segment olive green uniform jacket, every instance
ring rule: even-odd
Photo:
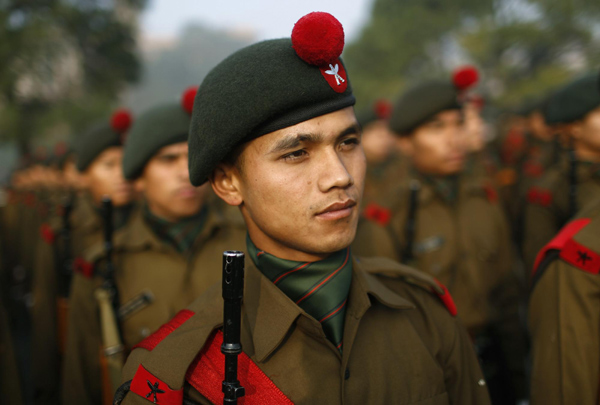
[[[398,153],[393,153],[388,159],[381,163],[367,163],[367,167],[364,190],[362,200],[363,206],[375,201],[379,201],[387,196],[395,187],[399,178],[405,175],[408,170],[408,166],[407,159]]]
[[[577,404],[588,405],[599,404],[600,374],[600,261],[600,203],[598,199],[591,208],[581,213],[560,232],[566,242],[545,252],[544,259],[535,271],[534,284],[530,298],[529,319],[532,348],[531,404],[557,405]],[[569,228],[578,222],[584,227]]]
[[[531,271],[537,254],[558,232],[574,214],[570,212],[569,194],[570,190],[569,171],[569,162],[564,158],[561,164],[548,170],[539,183],[529,189],[527,196],[527,201],[524,214],[523,256],[527,271]],[[600,197],[600,172],[594,166],[579,163],[577,170],[577,190],[576,199],[578,210],[582,208],[591,202]]]
[[[176,251],[174,247],[161,242],[144,220],[141,210],[135,214],[130,223],[115,235],[114,263],[116,270],[115,281],[120,297],[121,310],[130,306],[143,295],[150,298],[121,316],[120,325],[125,347],[129,350],[192,301],[212,284],[220,280],[223,251],[239,249],[245,246],[245,229],[229,226],[219,211],[211,207],[205,226],[197,238],[190,252],[184,255]],[[94,297],[94,291],[102,282],[102,277],[97,274],[92,275],[75,274],[70,299],[71,308],[63,373],[62,398],[64,404],[99,404],[101,400],[101,372],[99,362],[101,343],[101,328],[97,301]],[[103,246],[95,245],[87,254],[87,261],[94,264],[96,270],[101,268],[104,257]]]
[[[487,389],[467,335],[457,318],[453,318],[441,301],[430,289],[441,289],[426,275],[386,259],[355,258],[344,328],[344,347],[342,355],[326,337],[320,323],[301,309],[259,271],[250,260],[246,260],[245,293],[242,309],[241,341],[243,350],[268,378],[295,404],[477,404],[489,404]],[[186,396],[202,404],[209,403],[186,379],[186,372],[212,333],[223,324],[223,304],[220,282],[188,307],[196,314],[165,338],[151,351],[140,348],[133,351],[124,368],[123,381],[132,380],[140,365],[174,390],[183,388]],[[130,405],[149,403],[143,397],[129,391],[122,404]]]
[[[34,398],[37,403],[58,404],[60,387],[60,358],[66,338],[66,327],[61,323],[67,321],[64,312],[60,320],[58,313],[58,300],[60,295],[66,293],[60,291],[58,278],[60,254],[64,251],[64,240],[61,236],[62,218],[56,215],[42,225],[35,243],[37,244],[32,281],[33,306],[31,312],[32,344],[32,379],[34,386]],[[70,241],[71,259],[74,267],[81,262],[83,253],[87,249],[103,240],[103,221],[95,208],[89,195],[83,194],[75,199],[73,211],[69,219],[71,227]]]
[[[384,207],[366,208],[359,224],[353,250],[358,254],[368,256],[383,256],[406,263],[440,280],[452,293],[462,321],[473,338],[483,359],[484,372],[489,379],[491,394],[522,397],[526,396],[524,360],[526,351],[526,334],[519,316],[519,309],[525,298],[525,277],[515,272],[514,249],[511,243],[508,224],[495,190],[478,175],[471,176],[463,175],[459,182],[457,195],[453,203],[447,201],[430,182],[413,177],[420,185],[415,220],[415,229],[411,260],[406,260],[407,232],[410,192],[408,178],[397,190],[394,203]]]
[[[413,178],[420,183],[415,221],[415,233],[412,252],[413,260],[409,264],[439,279],[451,291],[464,324],[470,330],[482,328],[500,315],[501,308],[492,299],[493,293],[498,289],[519,283],[513,272],[513,253],[511,249],[508,226],[494,189],[477,179],[464,178],[459,187],[460,191],[454,204],[447,203],[429,182]],[[364,209],[352,250],[358,255],[387,257],[401,262],[406,261],[404,255],[407,242],[406,224],[408,219],[410,191],[408,179],[395,192],[394,203],[376,207],[376,213]]]

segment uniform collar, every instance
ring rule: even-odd
[[[141,250],[149,248],[155,250],[176,251],[175,248],[161,241],[145,220],[142,209],[137,209],[133,215],[129,226],[116,238],[115,242],[116,248],[121,247],[127,250]],[[224,217],[211,206],[207,206],[208,212],[205,225],[197,237],[192,247],[191,252],[195,251],[198,247],[203,245],[207,240],[211,238],[218,229],[224,226]]]
[[[246,276],[244,307],[254,346],[254,355],[257,361],[261,362],[278,348],[284,340],[293,324],[301,317],[307,318],[303,324],[314,326],[314,334],[318,334],[321,326],[317,321],[310,317],[257,269],[252,260],[246,260]],[[346,319],[346,328],[355,335],[358,322],[371,306],[371,297],[375,298],[379,303],[393,309],[411,309],[415,306],[405,298],[390,290],[373,275],[368,273],[361,268],[360,262],[353,258],[353,270]],[[353,338],[345,329],[344,336],[344,342],[346,352],[346,343],[351,344]],[[326,340],[324,333],[322,338]]]

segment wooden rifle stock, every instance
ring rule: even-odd
[[[113,249],[113,227],[112,202],[110,198],[104,197],[102,203],[104,226],[105,265],[103,269],[103,284],[94,292],[99,307],[102,336],[102,349],[100,355],[100,363],[102,370],[103,404],[112,404],[113,396],[120,384],[122,370],[124,363],[124,347],[116,314],[119,307],[119,295],[114,278]]]

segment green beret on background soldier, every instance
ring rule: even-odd
[[[124,178],[121,171],[122,143],[132,120],[131,115],[125,110],[118,110],[111,117],[92,126],[75,143],[73,152],[82,185],[73,185],[84,189],[73,191],[68,204],[73,208],[66,212],[62,212],[43,224],[36,239],[36,250],[32,289],[34,303],[31,314],[32,330],[32,377],[34,388],[34,400],[38,403],[59,403],[61,358],[64,354],[69,307],[68,298],[72,273],[84,271],[82,256],[85,249],[102,240],[103,223],[99,210],[102,197],[108,194],[115,202],[117,214],[114,226],[119,227],[125,223],[132,209],[133,191],[130,184]]]
[[[531,392],[530,399],[532,405],[598,404],[600,397],[600,322],[600,307],[598,299],[600,294],[600,199],[597,198],[586,205],[538,254],[532,273],[532,287],[529,305],[529,326],[532,350]]]
[[[339,57],[344,45],[343,27],[328,13],[310,13],[297,22],[290,38],[259,42],[230,55],[206,76],[196,96],[189,141],[190,179],[197,186],[209,181],[217,196],[240,209],[248,229],[244,300],[241,309],[241,340],[243,351],[240,368],[248,367],[249,373],[239,373],[240,382],[246,389],[245,403],[409,403],[424,402],[472,404],[489,404],[487,390],[468,337],[462,325],[448,311],[454,311],[449,294],[429,276],[389,260],[353,257],[349,247],[355,235],[366,168],[359,126],[352,107],[355,102],[346,68]],[[222,403],[223,359],[220,348],[223,302],[218,283],[132,352],[123,370],[123,381],[132,380],[118,392],[116,404],[146,404],[149,397],[181,404],[185,397],[195,403]]]
[[[533,267],[537,254],[556,234],[579,209],[600,196],[600,94],[598,90],[598,74],[589,74],[572,81],[554,93],[545,105],[543,110],[548,124],[558,128],[569,150],[557,164],[548,169],[542,177],[527,190],[523,224],[523,254],[526,267],[529,272]]]
[[[394,137],[389,129],[388,122],[392,109],[392,104],[388,100],[382,99],[356,113],[357,119],[362,128],[362,144],[367,162],[367,170],[363,195],[363,205],[386,196],[393,187],[403,169],[406,164],[400,157],[396,149]]]
[[[465,170],[469,148],[463,120],[462,104],[464,87],[451,80],[423,82],[405,91],[396,101],[390,120],[390,128],[397,136],[397,143],[410,165],[407,176],[398,179],[398,185],[386,202],[369,204],[364,210],[353,247],[357,254],[387,257],[415,267],[438,279],[447,286],[454,298],[462,321],[472,337],[483,360],[483,366],[492,399],[504,404],[512,403],[526,395],[524,369],[525,336],[518,317],[518,308],[523,289],[523,281],[516,276],[508,225],[495,189],[485,177]]]
[[[117,326],[106,324],[101,304],[94,294],[104,280],[105,246],[101,243],[89,249],[85,257],[91,272],[75,275],[71,297],[71,311],[62,395],[64,403],[93,404],[110,403],[120,381],[107,381],[106,369],[112,367],[110,359],[103,360],[98,355],[102,346],[106,350],[115,345],[123,345],[123,351],[106,355],[119,356],[121,366],[128,351],[189,304],[211,285],[220,280],[221,252],[228,249],[241,249],[245,242],[245,228],[233,226],[227,222],[219,204],[211,200],[211,190],[207,184],[196,188],[190,183],[188,165],[188,136],[192,106],[197,89],[193,88],[183,94],[181,103],[173,102],[151,108],[139,116],[128,134],[123,157],[123,174],[143,197],[143,207],[132,216],[130,224],[115,235],[113,260],[115,268],[114,281],[119,292],[119,307],[115,314]],[[110,344],[103,337],[110,328],[120,331],[120,342]],[[120,379],[120,368],[114,374]]]

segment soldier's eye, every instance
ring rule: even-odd
[[[306,151],[302,149],[295,151],[286,154],[281,157],[284,161],[293,161],[298,160],[302,158],[307,155]]]
[[[351,148],[357,145],[361,142],[359,138],[357,137],[352,137],[343,140],[340,145],[342,148],[347,149]]]

